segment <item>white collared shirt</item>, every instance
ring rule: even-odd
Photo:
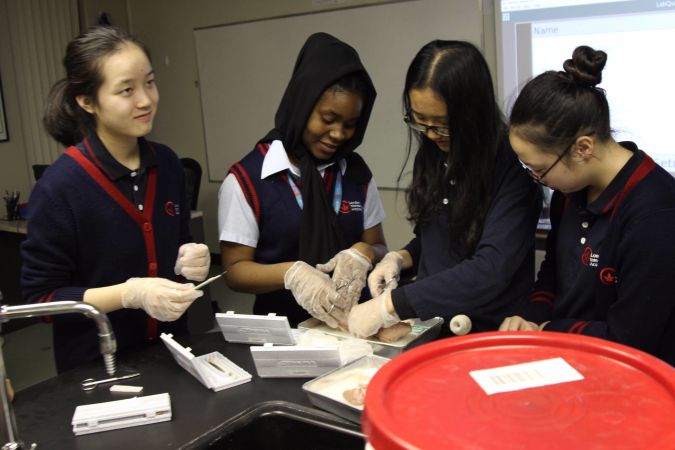
[[[256,248],[259,237],[259,228],[253,211],[248,203],[240,186],[235,176],[229,173],[219,189],[218,202],[218,219],[219,241],[227,241]],[[275,140],[271,144],[264,159],[261,174],[261,180],[289,169],[295,176],[300,177],[300,169],[291,163],[281,141]],[[369,181],[364,208],[364,230],[371,228],[379,224],[384,220],[385,212],[374,179]],[[347,164],[344,158],[338,161],[342,175],[346,172]],[[322,177],[326,168],[335,163],[328,163],[317,167]]]

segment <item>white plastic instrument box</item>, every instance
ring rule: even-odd
[[[285,316],[277,316],[273,313],[266,315],[235,314],[232,310],[225,313],[217,313],[215,316],[219,327],[226,341],[237,343],[260,344],[270,343],[280,345],[294,345],[295,341],[292,330]]]
[[[280,377],[285,378],[314,378],[341,366],[340,354],[337,346],[318,347],[302,346],[275,346],[269,343],[262,346],[252,346],[250,350],[258,375],[262,378]]]
[[[172,413],[169,394],[164,393],[148,396],[135,397],[127,399],[77,406],[71,422],[75,436],[148,424],[170,421],[172,417]]]
[[[162,333],[160,336],[166,346],[171,352],[176,362],[196,378],[205,386],[215,391],[219,391],[224,389],[233,387],[251,381],[252,376],[246,371],[218,352],[214,352],[195,357],[191,352],[191,348],[182,346],[174,340],[172,334]]]

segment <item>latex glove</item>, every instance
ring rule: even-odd
[[[356,337],[363,338],[374,335],[382,328],[386,328],[394,325],[401,321],[396,313],[390,314],[387,310],[386,306],[387,302],[391,297],[391,291],[387,290],[371,300],[354,306],[349,314],[348,321],[348,328],[350,333]]]
[[[540,331],[540,326],[535,323],[528,321],[523,318],[519,316],[512,316],[504,319],[500,326],[498,330],[501,331]]]
[[[373,297],[377,297],[387,289],[391,290],[397,287],[401,269],[403,262],[403,258],[397,251],[392,251],[387,253],[375,267],[369,276],[367,281],[370,292]]]
[[[204,281],[208,275],[210,267],[210,255],[209,248],[204,244],[190,243],[182,244],[179,249],[174,271],[176,275],[183,275],[186,279],[198,281]]]
[[[329,276],[302,261],[298,261],[285,272],[284,281],[285,289],[290,289],[298,304],[302,307],[314,317],[324,322],[329,326],[333,328],[337,328],[338,324],[336,320],[331,314],[335,308],[335,304],[338,300],[339,296]]]
[[[358,302],[366,282],[368,272],[372,267],[369,259],[357,250],[350,248],[339,252],[325,264],[318,264],[316,268],[325,273],[333,272],[332,280],[335,287],[340,295],[339,300],[335,305],[343,310],[348,311]]]
[[[123,284],[122,293],[122,304],[124,308],[143,309],[150,316],[160,321],[176,321],[192,303],[195,300],[203,295],[203,291],[194,289],[194,285],[177,283],[163,278],[149,277],[151,278],[132,278]]]

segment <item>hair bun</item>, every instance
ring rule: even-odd
[[[595,50],[588,46],[579,46],[574,51],[571,59],[566,60],[563,65],[564,71],[572,76],[575,83],[581,86],[588,87],[594,87],[600,83],[602,79],[602,71],[605,66],[607,58],[607,54],[600,50]]]

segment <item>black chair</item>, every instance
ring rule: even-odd
[[[199,192],[202,173],[202,168],[198,161],[191,158],[181,158],[180,160],[183,166],[185,180],[186,198],[191,210],[197,210]]]
[[[49,166],[48,164],[35,164],[31,166],[33,167],[32,168],[35,180],[36,180],[37,182],[44,172]]]

